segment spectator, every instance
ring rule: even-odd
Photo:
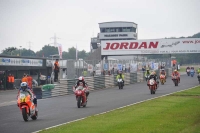
[[[27,76],[24,72],[23,78],[22,76],[21,82],[27,82],[25,83],[29,82],[27,80]]]
[[[58,77],[59,69],[60,69],[59,62],[58,63],[59,59],[56,59],[55,63],[54,64],[54,75],[55,73],[54,78],[54,82],[57,82],[58,81]]]
[[[31,76],[27,74],[27,83],[29,88],[32,89],[32,77]]]
[[[11,84],[11,89],[14,89],[14,83],[15,79],[13,74],[12,73],[10,78],[11,80],[10,86]]]
[[[143,73],[145,70],[144,65],[142,68]]]
[[[95,71],[93,71],[93,76],[95,76]]]
[[[11,74],[9,74],[7,78],[7,89],[11,89]]]

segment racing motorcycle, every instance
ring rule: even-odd
[[[31,97],[29,93],[27,92],[20,92],[19,96],[18,97],[17,104],[20,109],[21,110],[24,121],[28,121],[31,116],[32,120],[36,120],[38,116],[38,111],[37,111],[35,106],[31,99]]]
[[[122,78],[120,78],[117,80],[119,89],[123,89],[123,82]]]
[[[195,72],[194,69],[191,69],[190,72],[191,77],[193,77]]]
[[[156,87],[156,82],[152,77],[148,82],[148,84],[150,91],[151,94],[155,94],[157,88]]]
[[[197,77],[199,82],[200,85],[200,72]]]
[[[85,91],[86,91],[86,88],[83,87],[83,85],[79,85],[76,89],[74,88],[73,88],[76,98],[77,103],[77,107],[80,108],[81,106],[86,107],[87,103]]]
[[[179,81],[178,80],[178,76],[173,76],[172,80],[173,80],[175,86],[178,86]]]
[[[146,75],[145,77],[146,79],[146,83],[148,80],[150,75]]]
[[[161,74],[160,77],[160,81],[163,86],[166,81],[165,76],[166,75]]]
[[[188,76],[190,76],[190,69],[187,69],[186,71]]]

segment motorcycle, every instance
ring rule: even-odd
[[[188,76],[190,76],[190,69],[187,69],[186,71]]]
[[[150,75],[146,75],[145,77],[146,79],[146,83],[148,80]]]
[[[33,102],[31,101],[31,97],[29,93],[27,92],[20,92],[20,94],[19,94],[17,102],[18,106],[20,109],[21,110],[24,121],[28,121],[30,116],[32,119],[32,120],[36,120],[38,116],[38,111],[37,111],[35,106]]]
[[[163,86],[166,81],[165,76],[166,75],[161,74],[160,77],[160,81]]]
[[[193,77],[195,73],[194,69],[191,69],[190,72],[191,77]]]
[[[123,80],[120,78],[117,80],[119,89],[123,89]]]
[[[81,106],[86,107],[87,103],[85,91],[86,91],[86,87],[85,89],[82,85],[80,85],[75,89],[74,87],[74,92],[76,97],[77,103],[77,107],[80,108]]]
[[[199,82],[200,85],[200,72],[197,77]]]
[[[156,87],[156,82],[152,77],[148,82],[149,87],[150,91],[151,94],[155,94],[157,88]]]
[[[172,79],[174,83],[175,86],[178,86],[179,81],[178,80],[178,76],[173,76],[173,79]]]

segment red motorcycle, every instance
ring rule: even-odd
[[[151,94],[155,94],[157,87],[156,86],[156,82],[152,77],[148,82],[149,87],[150,91]]]
[[[84,88],[83,85],[80,85],[76,88],[73,87],[73,90],[76,97],[77,103],[77,107],[80,108],[81,106],[86,107],[87,103],[86,96],[85,92],[87,88]]]

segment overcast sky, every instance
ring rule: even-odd
[[[39,50],[45,45],[54,42],[49,38],[54,36],[54,32],[60,39],[57,41],[63,45],[63,51],[67,51],[71,47],[77,45],[79,50],[83,50],[90,51],[90,38],[96,36],[99,31],[99,27],[98,23],[110,21],[130,21],[138,24],[138,35],[139,39],[154,39],[168,37],[190,36],[199,32],[200,32],[200,0],[0,0],[0,51],[8,47],[17,47],[21,46],[28,49],[29,47],[28,42],[31,41],[31,49],[35,51],[35,52]]]

